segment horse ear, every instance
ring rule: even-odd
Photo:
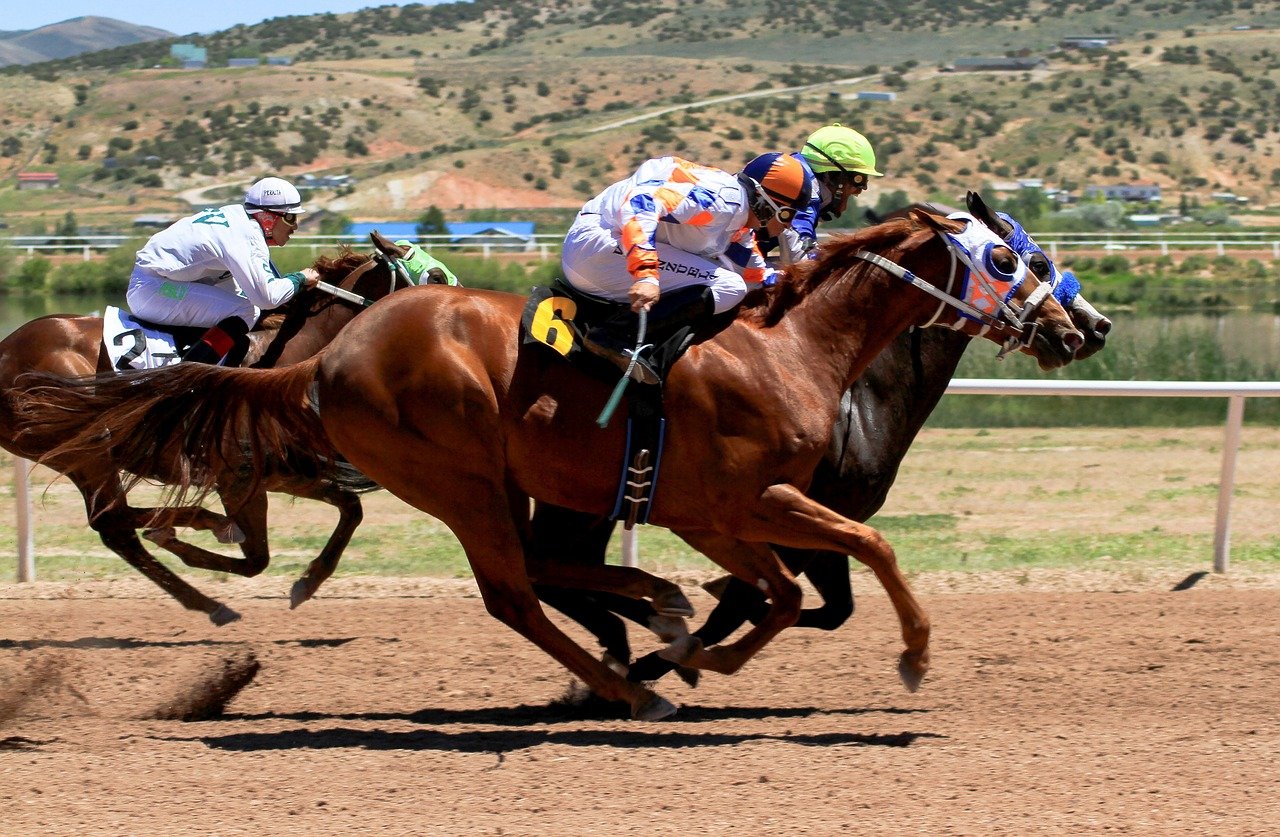
[[[376,249],[384,255],[393,258],[402,258],[405,254],[403,250],[376,230],[369,232],[370,241]]]
[[[963,224],[935,214],[926,210],[913,206],[908,213],[909,217],[921,225],[927,226],[939,233],[954,233],[963,228]]]
[[[1003,239],[1007,239],[1008,235],[1012,232],[1012,227],[1003,219],[998,216],[985,202],[979,193],[975,191],[969,191],[966,195],[966,206],[970,214],[985,225]]]

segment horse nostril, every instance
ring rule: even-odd
[[[1098,322],[1093,327],[1093,331],[1100,336],[1104,337],[1108,335],[1112,327],[1112,322],[1108,319],[1104,318],[1100,318]]]
[[[1063,336],[1063,344],[1073,355],[1081,349],[1085,342],[1084,336],[1079,331],[1071,331]]]

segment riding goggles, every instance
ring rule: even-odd
[[[292,212],[280,212],[272,210],[266,210],[271,214],[281,219],[289,226],[296,229],[298,225],[297,214]]]
[[[781,205],[772,198],[761,185],[757,190],[757,196],[762,199],[772,211],[772,218],[776,218],[780,222],[785,225],[790,225],[798,212],[796,208],[790,205]],[[767,221],[771,219],[763,219]]]

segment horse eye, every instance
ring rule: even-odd
[[[1047,257],[1039,253],[1034,253],[1027,262],[1028,269],[1040,280],[1048,280],[1052,274],[1050,265]]]
[[[992,260],[998,270],[1007,275],[1013,275],[1016,271],[1017,262],[1016,258],[1008,248],[999,248],[992,253]]]

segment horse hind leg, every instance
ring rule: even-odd
[[[801,591],[791,574],[766,544],[745,542],[724,535],[700,533],[696,535],[676,532],[701,552],[743,580],[756,583],[767,592],[773,603],[759,623],[736,641],[727,645],[704,648],[700,639],[693,635],[675,642],[657,653],[666,660],[695,668],[731,674],[737,671],[779,633],[796,622],[800,609]]]
[[[208,597],[181,579],[147,551],[136,535],[118,478],[113,472],[106,487],[81,475],[68,475],[84,496],[90,525],[105,545],[167,593],[187,609],[205,613],[215,625],[221,626],[240,619],[241,615],[224,604]],[[103,508],[96,498],[112,497],[110,504]]]
[[[294,609],[312,598],[319,588],[333,573],[354,532],[362,522],[363,512],[361,501],[358,494],[333,487],[312,494],[301,488],[289,490],[296,495],[317,499],[335,506],[339,512],[339,521],[321,553],[309,563],[305,571],[293,584],[290,594],[290,608]]]

